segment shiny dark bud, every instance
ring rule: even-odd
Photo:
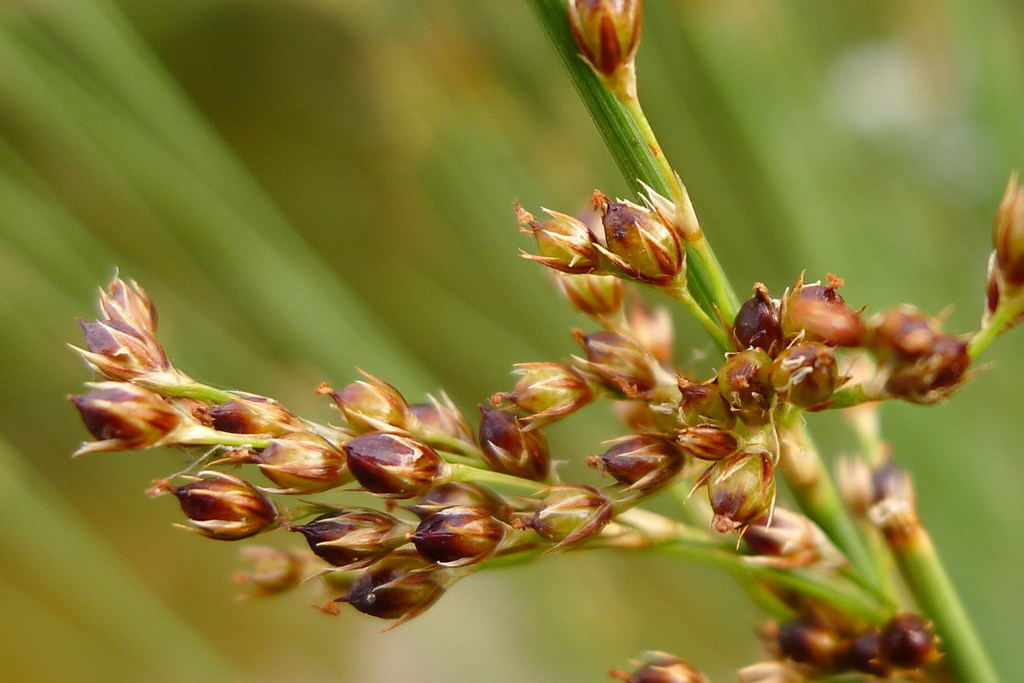
[[[864,328],[859,315],[848,308],[837,290],[843,284],[842,280],[830,274],[828,285],[815,284],[803,285],[803,274],[794,287],[784,298],[781,305],[782,332],[785,340],[817,341],[833,346],[858,346],[864,337]]]
[[[501,411],[481,406],[481,419],[479,429],[479,441],[483,458],[488,467],[495,471],[537,481],[545,479],[548,475],[550,468],[550,458],[546,441],[539,429],[525,430],[518,417]]]
[[[561,485],[550,488],[535,513],[529,525],[543,538],[556,542],[555,548],[582,541],[599,532],[613,517],[612,502],[606,495],[592,487],[584,485]]]
[[[409,427],[410,419],[409,407],[401,393],[394,387],[364,372],[366,379],[350,383],[336,392],[328,384],[321,385],[317,392],[329,394],[344,417],[350,430],[357,434],[379,431],[404,431]]]
[[[213,406],[210,411],[213,427],[221,431],[239,434],[255,434],[280,437],[306,428],[298,417],[275,400],[265,397],[252,395],[241,397]]]
[[[808,664],[823,670],[833,670],[839,666],[843,653],[842,641],[836,633],[821,625],[805,620],[796,620],[779,625],[776,641],[780,654],[796,662]]]
[[[74,455],[93,452],[140,449],[165,443],[185,421],[184,416],[159,395],[147,389],[123,382],[101,382],[91,385],[93,390],[85,394],[68,397],[79,411],[83,423],[97,441],[84,444]]]
[[[467,482],[452,481],[432,488],[417,499],[415,503],[406,507],[423,520],[435,513],[450,507],[470,507],[479,509],[502,521],[508,521],[513,508],[502,498],[490,490],[478,484]]]
[[[678,383],[681,396],[679,407],[683,418],[688,425],[695,425],[708,422],[728,428],[735,423],[735,416],[729,403],[719,390],[717,379],[713,378],[706,382],[694,382],[679,374]]]
[[[346,595],[338,600],[349,604],[364,614],[384,619],[411,619],[424,611],[440,597],[445,588],[431,569],[432,565],[415,556],[391,555],[368,568],[352,585]]]
[[[296,432],[283,437],[273,439],[268,447],[252,458],[264,475],[282,489],[280,493],[307,494],[320,492],[335,488],[351,481],[352,477],[347,467],[344,452],[323,438],[310,432]]]
[[[882,628],[879,644],[880,660],[889,666],[901,669],[918,669],[939,657],[937,649],[938,640],[930,623],[921,617],[913,614],[897,614]]]
[[[846,664],[849,669],[882,677],[888,673],[888,668],[882,663],[880,650],[881,634],[877,631],[869,631],[859,635],[851,641],[847,652]]]
[[[774,504],[776,489],[773,460],[766,450],[746,450],[715,463],[701,479],[706,479],[709,499],[714,515],[712,527],[721,534],[737,529],[743,530],[750,524],[771,511]]]
[[[555,283],[573,308],[586,315],[599,318],[613,315],[621,309],[623,297],[623,283],[619,277],[608,275],[586,274],[571,274],[559,273]]]
[[[831,397],[839,383],[838,365],[833,350],[824,344],[817,342],[804,342],[786,348],[778,355],[771,368],[771,381],[780,398],[801,408],[809,410],[823,407]]]
[[[344,569],[355,569],[367,567],[393,550],[407,543],[411,526],[390,515],[370,508],[350,507],[324,514],[304,525],[288,527],[290,531],[301,533],[305,538],[311,550],[319,557],[333,566]]]
[[[375,432],[358,436],[343,446],[350,472],[366,490],[383,497],[408,498],[418,496],[437,483],[446,474],[446,464],[434,450],[419,440],[401,435]]]
[[[772,300],[766,288],[759,284],[755,288],[755,295],[741,306],[733,322],[732,336],[737,352],[753,348],[758,348],[771,354],[781,346],[782,338],[782,330],[778,304]]]
[[[651,435],[631,435],[615,440],[614,445],[603,454],[587,457],[587,464],[601,472],[608,474],[631,490],[651,491],[658,488],[673,480],[683,468],[685,460],[681,451],[664,439]]]
[[[768,354],[759,349],[749,349],[735,354],[730,354],[719,370],[717,377],[718,389],[742,421],[751,426],[757,426],[767,423],[769,410],[775,394],[770,375],[772,360]]]
[[[249,537],[278,526],[278,511],[268,497],[246,481],[235,476],[215,471],[202,471],[196,481],[176,488],[164,482],[159,482],[150,490],[151,496],[169,492],[176,496],[182,511],[188,519],[188,523],[179,526],[216,540],[237,540]]]
[[[740,447],[739,439],[735,432],[713,424],[698,424],[680,429],[675,436],[675,442],[684,452],[698,459],[713,461],[720,460],[737,452]]]
[[[443,509],[424,519],[410,538],[421,555],[428,560],[441,566],[456,567],[482,562],[496,550],[505,536],[508,527],[480,508],[458,506]]]
[[[685,273],[685,253],[680,237],[674,228],[667,223],[654,211],[627,201],[613,201],[599,192],[595,192],[593,200],[595,208],[602,212],[603,239],[596,240],[596,245],[600,252],[629,278],[651,285],[667,285]]]
[[[591,373],[608,389],[629,395],[650,390],[655,386],[654,372],[652,368],[652,356],[631,341],[616,333],[602,330],[589,335],[577,334],[576,340],[582,348],[586,357],[585,370]]]

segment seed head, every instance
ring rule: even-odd
[[[794,287],[783,298],[781,305],[782,334],[786,340],[802,339],[808,341],[817,341],[833,346],[858,346],[864,337],[864,330],[859,313],[850,310],[837,290],[844,282],[830,273],[828,286],[817,283],[804,286],[802,274]]]
[[[778,304],[770,296],[766,287],[758,282],[755,286],[755,295],[741,306],[733,322],[732,335],[736,350],[741,351],[751,348],[758,348],[772,355],[782,343],[782,331]]]
[[[450,507],[472,507],[483,511],[501,521],[508,521],[512,510],[507,502],[485,487],[469,482],[452,481],[432,488],[418,498],[415,503],[407,508],[423,520],[435,513]]]
[[[728,428],[734,424],[735,417],[729,403],[719,389],[717,377],[703,383],[692,381],[679,373],[677,380],[681,396],[679,407],[683,420],[690,425],[695,425],[707,422]]]
[[[515,373],[521,375],[512,392],[496,394],[493,400],[507,399],[529,414],[522,421],[539,425],[546,424],[571,413],[586,405],[594,398],[588,384],[578,371],[568,366],[552,362],[517,363]]]
[[[599,532],[613,517],[612,501],[604,494],[592,487],[584,485],[559,485],[549,489],[529,524],[541,537],[557,542],[553,549],[579,542]]]
[[[308,524],[288,527],[290,531],[302,533],[313,553],[333,566],[343,569],[356,569],[369,566],[395,549],[407,543],[411,526],[392,516],[374,509],[357,507],[347,507],[321,515]]]
[[[177,487],[162,481],[156,482],[150,490],[151,496],[169,492],[176,496],[188,522],[178,526],[215,540],[238,540],[250,537],[278,526],[278,511],[268,497],[246,481],[233,475],[215,471],[202,471],[192,483]]]
[[[720,460],[737,452],[740,447],[739,437],[729,429],[713,424],[698,424],[680,429],[675,436],[675,442],[686,453],[698,459],[714,461]]]
[[[775,394],[770,375],[772,360],[764,350],[753,348],[738,353],[730,354],[719,370],[717,377],[718,389],[743,422],[749,425],[756,426],[764,424],[768,421],[769,411]]]
[[[587,225],[575,217],[552,211],[544,210],[551,217],[547,220],[538,222],[517,203],[514,208],[519,222],[529,227],[520,229],[532,235],[537,243],[539,255],[521,253],[522,257],[539,263],[562,273],[584,274],[593,272],[601,267],[601,255],[593,241],[591,232]]]
[[[601,211],[603,235],[595,236],[595,246],[605,257],[628,277],[643,283],[655,285],[667,285],[685,273],[685,252],[678,234],[659,213],[627,201],[613,201],[597,190],[593,198],[594,207]]]
[[[617,670],[611,672],[611,677],[626,683],[709,683],[709,679],[696,669],[686,660],[666,652],[650,651],[644,653],[641,661],[635,661],[638,667],[633,673]]]
[[[831,397],[839,382],[838,366],[833,349],[820,342],[804,342],[788,347],[779,354],[771,368],[771,381],[780,398],[801,408],[811,410],[823,407]]]
[[[591,317],[604,317],[613,315],[621,309],[623,297],[623,284],[620,278],[610,275],[557,273],[556,284],[563,295],[576,310]]]
[[[655,386],[654,370],[652,365],[653,357],[627,338],[614,332],[602,330],[586,336],[578,330],[575,334],[577,343],[582,347],[587,360],[577,359],[582,368],[594,376],[602,385],[611,390],[629,395],[650,390]]]
[[[401,393],[394,387],[364,372],[366,378],[349,384],[336,392],[328,385],[323,383],[317,392],[329,394],[344,417],[350,429],[357,434],[379,431],[403,431],[408,429],[411,415],[409,407]]]
[[[898,669],[915,670],[938,658],[938,640],[930,623],[918,615],[910,614],[897,614],[883,627],[879,642],[879,658],[884,664]]]
[[[613,441],[614,445],[601,455],[594,455],[587,458],[587,464],[601,472],[611,475],[618,482],[626,486],[628,490],[651,491],[661,487],[673,480],[681,471],[685,463],[683,455],[678,449],[665,439],[654,435],[638,434],[621,437]]]
[[[779,653],[795,662],[810,665],[824,671],[836,670],[844,653],[843,643],[838,633],[822,624],[803,619],[799,619],[782,624],[777,628],[776,643]]]
[[[453,440],[468,444],[475,443],[472,429],[467,419],[443,391],[439,397],[429,396],[429,403],[409,405],[409,410],[415,420],[411,421],[416,425],[414,435],[430,445],[438,446],[444,443],[449,443]]]
[[[141,449],[170,442],[178,429],[186,423],[186,417],[159,395],[149,390],[132,384],[111,381],[92,384],[93,390],[85,394],[70,396],[70,400],[78,410],[85,426],[98,441],[83,444],[74,455],[94,452]]]
[[[766,515],[759,518],[746,528],[743,539],[753,555],[746,558],[749,563],[786,569],[816,565],[827,567],[840,566],[844,561],[840,553],[821,530],[805,516],[782,508],[776,508],[770,518]]]
[[[851,641],[847,653],[846,661],[847,667],[853,670],[879,676],[885,676],[888,672],[887,666],[882,663],[880,646],[881,636],[880,631],[872,630],[860,634]]]
[[[357,481],[369,492],[388,498],[410,498],[420,495],[444,477],[447,467],[439,455],[431,448],[415,438],[389,433],[373,432],[360,435],[343,446],[349,469]]]
[[[545,479],[550,471],[550,457],[546,441],[539,429],[526,430],[517,416],[480,405],[481,417],[479,431],[479,442],[484,460],[488,467],[495,471],[537,481]]]
[[[441,566],[458,567],[481,562],[494,552],[504,538],[508,527],[479,507],[456,506],[443,509],[424,519],[410,538],[421,555],[428,560]]]
[[[239,434],[254,434],[281,437],[293,432],[305,429],[302,421],[289,410],[273,399],[261,396],[247,395],[213,406],[210,411],[213,427],[221,431]]]
[[[400,619],[400,623],[413,618],[429,608],[443,593],[444,587],[437,570],[431,571],[432,565],[414,555],[392,554],[366,570],[353,584],[345,596],[337,601],[346,602],[365,614],[384,619]]]
[[[344,452],[325,439],[311,432],[295,432],[272,440],[270,445],[252,458],[264,475],[282,489],[279,493],[300,494],[311,494],[335,488],[351,481],[352,477],[346,465]]]
[[[1018,290],[1024,283],[1024,190],[1018,182],[1016,172],[1010,178],[1002,199],[997,211],[993,226],[993,240],[996,261],[1001,281],[1008,290]]]
[[[568,4],[568,17],[571,30],[583,58],[599,75],[609,78],[623,71],[632,72],[635,53],[639,43],[641,28],[641,0],[570,0]]]

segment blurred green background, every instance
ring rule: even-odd
[[[172,529],[178,514],[172,499],[148,500],[142,493],[151,480],[178,469],[180,455],[157,451],[69,458],[86,433],[66,399],[90,375],[65,345],[80,340],[75,318],[94,316],[96,289],[116,272],[139,281],[160,306],[163,342],[178,367],[211,384],[272,395],[306,416],[327,421],[332,413],[312,389],[325,379],[341,387],[361,367],[397,385],[414,401],[443,387],[472,416],[476,403],[509,386],[514,362],[565,359],[573,352],[568,329],[584,323],[556,299],[540,269],[515,255],[530,244],[515,231],[511,202],[576,212],[596,187],[620,196],[626,190],[526,3],[453,0],[0,0],[0,605],[0,673],[5,680],[595,681],[647,648],[685,655],[719,681],[758,658],[757,616],[725,575],[662,557],[580,553],[468,578],[417,621],[380,635],[381,623],[348,610],[333,620],[308,607],[313,592],[240,603],[230,582],[239,549]],[[847,279],[846,300],[874,311],[907,300],[934,314],[950,306],[947,330],[966,333],[978,325],[991,218],[1010,170],[1024,166],[1024,4],[1011,0],[920,0],[849,3],[650,1],[639,61],[641,97],[668,153],[687,183],[706,231],[741,295],[757,280],[778,294],[805,267],[812,280],[833,272]],[[922,513],[1004,677],[1019,667],[1024,470],[1020,383],[1024,337],[1019,331],[995,345],[984,371],[946,406],[885,406],[883,422],[898,460],[915,471]],[[602,440],[622,433],[604,407],[595,407],[550,431],[568,473]],[[694,370],[711,345],[692,324],[680,320],[679,365]],[[830,458],[852,447],[838,418],[811,416]]]

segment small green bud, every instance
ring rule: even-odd
[[[641,29],[641,0],[570,0],[568,7],[569,24],[581,54],[596,72],[605,76],[611,76],[633,60],[639,41]]]
[[[329,394],[344,417],[350,429],[357,434],[379,431],[405,431],[409,426],[411,415],[408,405],[399,391],[394,387],[364,372],[367,379],[350,383],[337,392],[325,383],[318,388],[318,393]]]
[[[517,203],[515,207],[516,216],[520,223],[529,227],[520,229],[532,235],[537,243],[539,255],[521,253],[522,257],[539,263],[562,273],[584,274],[593,272],[600,267],[601,255],[593,241],[591,232],[587,225],[575,217],[556,212],[544,210],[552,217],[539,223]]]
[[[771,368],[771,381],[780,398],[801,408],[809,410],[823,407],[834,392],[839,382],[838,365],[833,350],[824,344],[817,342],[804,342],[786,348],[778,355]]]
[[[685,253],[679,235],[654,211],[626,201],[612,201],[598,190],[593,197],[594,206],[602,212],[603,235],[595,239],[597,249],[628,277],[643,283],[655,285],[666,285],[674,281],[685,273]]]
[[[546,424],[571,413],[586,405],[594,398],[588,384],[577,370],[563,364],[551,362],[517,363],[515,372],[520,378],[512,392],[496,394],[491,402],[507,399],[529,414],[522,420],[542,424]]]
[[[471,507],[479,509],[502,521],[508,521],[512,511],[510,504],[484,486],[469,482],[453,481],[433,487],[417,499],[415,504],[406,507],[423,520],[437,512],[450,507]]]
[[[263,396],[247,395],[237,397],[229,401],[213,406],[210,411],[213,427],[221,431],[238,434],[255,434],[281,437],[293,432],[306,429],[301,420],[290,411],[275,400]]]
[[[629,395],[650,390],[655,386],[655,378],[652,363],[653,357],[631,341],[614,332],[603,330],[587,335],[578,331],[574,332],[577,343],[582,347],[587,361],[581,363],[584,370],[594,375],[599,382],[608,389]]]
[[[1000,282],[1009,290],[1019,289],[1024,283],[1024,190],[1017,181],[1016,172],[1010,176],[1003,198],[997,210],[993,226],[993,241]]]
[[[740,449],[739,437],[733,432],[723,427],[711,424],[699,424],[682,428],[676,433],[675,442],[683,451],[698,459],[714,461],[728,457]]]
[[[621,278],[610,275],[557,273],[556,284],[563,295],[576,310],[591,317],[601,317],[614,315],[621,309],[623,297],[623,287]]]
[[[776,486],[774,474],[774,463],[770,454],[762,450],[745,450],[715,463],[702,479],[706,479],[709,498],[714,515],[712,527],[720,533],[726,533],[735,529],[744,529],[763,515],[769,514],[774,505]]]
[[[683,418],[688,425],[695,425],[707,422],[719,425],[727,428],[733,425],[735,421],[735,417],[729,403],[718,388],[717,377],[703,383],[693,381],[680,374],[677,379],[681,397],[679,406]]]

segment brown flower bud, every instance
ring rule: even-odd
[[[709,498],[714,515],[712,527],[721,534],[736,529],[742,530],[762,516],[770,513],[774,505],[776,486],[774,474],[774,463],[770,454],[762,450],[745,450],[715,463],[701,479],[706,480]]]
[[[749,425],[756,426],[764,424],[768,421],[768,413],[774,397],[774,390],[770,378],[771,358],[761,349],[749,349],[729,355],[719,370],[717,380],[719,390],[743,422]]]
[[[776,508],[770,518],[764,514],[745,529],[743,540],[753,555],[745,559],[754,564],[789,569],[817,564],[829,567],[840,566],[844,561],[840,553],[821,530],[806,516],[781,508]]]
[[[823,625],[802,619],[786,622],[779,626],[776,638],[777,646],[780,654],[796,662],[813,666],[821,670],[828,671],[837,669],[844,654],[842,640],[839,635]]]
[[[613,517],[612,501],[603,493],[592,487],[584,485],[559,485],[549,489],[529,524],[541,537],[557,542],[553,549],[579,542],[599,532]]]
[[[864,337],[864,328],[859,315],[848,308],[837,290],[844,282],[830,273],[828,285],[814,284],[804,286],[802,273],[795,286],[783,299],[781,305],[782,332],[785,339],[790,340],[799,338],[806,341],[817,341],[833,346],[858,346]]]
[[[472,507],[483,511],[501,521],[508,521],[512,510],[511,506],[503,499],[485,487],[469,482],[452,481],[432,488],[417,499],[416,503],[407,508],[423,520],[437,512],[450,507]]]
[[[595,455],[587,458],[587,464],[603,473],[607,473],[630,490],[649,491],[659,488],[670,482],[682,470],[685,460],[681,452],[665,439],[652,435],[639,434],[622,437],[613,441],[613,446],[600,456]]]
[[[1008,288],[1017,289],[1024,283],[1024,190],[1018,182],[1016,172],[1010,176],[1006,190],[997,211],[993,226],[993,242],[1001,281]]]
[[[628,277],[647,284],[658,285],[667,285],[685,273],[685,253],[679,235],[659,214],[644,207],[625,201],[612,201],[598,190],[593,197],[594,206],[602,212],[603,235],[594,237],[596,248]]]
[[[359,435],[343,446],[349,469],[358,482],[369,492],[385,497],[408,498],[420,495],[444,476],[447,468],[443,460],[432,448],[414,438],[395,434],[375,432]]]
[[[654,651],[644,652],[642,661],[636,663],[640,666],[631,674],[627,672],[615,670],[611,674],[612,678],[629,683],[709,683],[709,679],[696,669],[686,660],[666,652]]]
[[[732,337],[737,351],[743,351],[749,348],[758,348],[772,355],[782,343],[782,332],[778,305],[769,295],[767,288],[759,282],[755,287],[755,295],[741,306],[733,322]]]
[[[834,392],[839,382],[838,365],[833,350],[824,344],[817,342],[803,342],[786,348],[778,355],[771,368],[771,381],[779,397],[801,408],[809,410],[823,407]]]
[[[201,471],[194,482],[176,488],[165,482],[157,482],[150,491],[151,496],[169,492],[176,496],[188,522],[178,526],[215,540],[238,540],[249,537],[278,526],[278,511],[268,497],[246,481],[238,477],[217,471]]]
[[[442,392],[440,398],[428,396],[430,403],[408,405],[415,425],[414,436],[433,446],[440,446],[453,440],[469,444],[475,443],[472,428],[467,419],[448,396]]]
[[[888,667],[882,663],[880,647],[881,635],[878,631],[872,630],[860,634],[852,640],[847,651],[846,664],[848,668],[860,672],[868,673],[877,676],[885,676],[888,672]]]
[[[520,378],[512,392],[495,394],[496,400],[507,399],[529,414],[521,420],[542,424],[546,424],[571,413],[588,404],[593,398],[590,387],[577,370],[563,364],[551,362],[517,363],[515,372]]]
[[[379,431],[403,431],[408,428],[411,414],[404,398],[396,388],[364,372],[366,379],[353,382],[336,392],[326,383],[318,389],[318,393],[325,393],[329,394],[344,417],[350,429],[357,434]]]
[[[289,526],[289,530],[303,534],[311,550],[322,559],[334,566],[343,569],[356,569],[369,566],[395,549],[407,543],[411,526],[392,516],[374,509],[357,507],[346,507],[322,515],[305,525]]]
[[[238,397],[212,407],[210,414],[214,428],[221,431],[239,434],[256,434],[277,437],[305,429],[301,420],[285,407],[273,399],[261,396],[248,395]]]
[[[586,361],[579,360],[586,371],[593,374],[602,385],[614,391],[628,394],[647,391],[654,387],[655,379],[651,356],[631,341],[616,333],[603,330],[589,335],[576,331],[575,335],[586,356]]]
[[[700,424],[680,429],[677,433],[675,439],[677,445],[685,452],[699,459],[715,461],[725,458],[739,450],[740,444],[738,436],[733,432],[723,427],[711,424]]]
[[[936,322],[911,305],[904,304],[884,311],[872,317],[869,323],[869,336],[865,344],[881,362],[894,357],[914,358],[927,354],[931,351],[935,338],[939,334]]]
[[[252,458],[264,475],[282,489],[279,493],[306,494],[321,492],[340,486],[351,481],[352,477],[347,468],[344,453],[324,438],[309,432],[296,432],[283,437],[273,439],[269,446]]]
[[[384,619],[399,619],[405,621],[417,616],[431,606],[443,593],[444,587],[437,572],[429,570],[433,566],[416,556],[392,554],[369,568],[355,581],[346,595],[336,601],[346,602],[365,614]]]
[[[185,417],[163,398],[150,390],[130,384],[119,382],[101,382],[92,384],[93,390],[85,394],[68,397],[80,413],[83,424],[98,441],[84,444],[76,451],[75,455],[94,452],[140,449],[158,445],[168,442],[177,429],[185,423]]]
[[[881,632],[879,643],[880,660],[887,666],[908,670],[915,670],[938,658],[938,640],[930,623],[921,617],[913,614],[898,614],[886,623]]]
[[[681,394],[680,409],[683,418],[687,424],[694,425],[700,424],[706,421],[715,424],[728,428],[734,424],[735,417],[729,403],[718,388],[717,377],[702,383],[692,381],[679,374],[677,378],[679,390]]]
[[[518,417],[480,405],[481,417],[479,428],[479,441],[483,458],[487,466],[494,471],[539,481],[547,478],[550,468],[550,457],[546,441],[539,429],[525,430]]]
[[[617,71],[632,63],[639,41],[642,21],[641,0],[571,0],[568,4],[568,14],[570,27],[581,54],[596,72],[605,76],[612,76]]]
[[[242,549],[241,554],[242,560],[248,564],[249,568],[236,573],[232,580],[238,585],[244,588],[243,597],[256,597],[272,595],[291,589],[302,582],[308,566],[314,559],[303,551],[294,551],[265,546],[251,546]]]
[[[560,272],[580,274],[591,273],[598,269],[601,261],[600,253],[593,241],[591,232],[585,223],[574,217],[561,213],[545,210],[551,218],[539,223],[517,203],[514,208],[519,222],[530,227],[520,229],[530,234],[536,239],[539,255],[521,253],[522,257],[539,263]]]
[[[562,294],[577,311],[592,317],[601,317],[613,315],[620,310],[623,298],[623,284],[620,278],[610,275],[557,273],[556,283]]]
[[[424,519],[410,538],[423,557],[440,566],[457,567],[481,562],[495,551],[505,536],[508,527],[478,507],[455,506],[443,509]]]

